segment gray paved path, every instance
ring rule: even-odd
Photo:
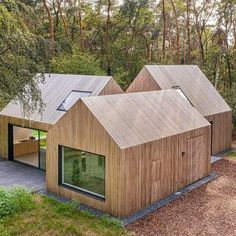
[[[44,189],[46,188],[45,177],[45,172],[42,171],[37,169],[26,166],[22,164],[10,161],[5,161],[7,160],[0,159],[0,188],[1,186],[8,187],[19,186],[23,186],[27,188],[32,191],[36,191],[39,190]]]

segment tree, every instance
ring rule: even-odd
[[[47,4],[47,0],[43,0],[43,3],[47,13],[49,22],[49,27],[50,43],[51,57],[53,57],[55,53],[55,44],[54,46],[55,42],[54,27],[54,25],[52,15],[50,10]]]
[[[17,39],[16,46],[11,41],[16,36],[10,37],[10,32],[1,32],[8,44],[11,42],[12,46],[17,53],[12,53],[13,58],[17,58],[19,47],[24,59],[31,60],[27,55],[27,50],[32,50],[34,54],[34,60],[38,59],[37,68],[32,71],[41,71],[42,60],[45,49],[42,42],[46,40],[50,42],[51,49],[48,54],[52,57],[46,68],[49,72],[51,67],[54,73],[77,73],[106,74],[108,68],[112,68],[112,74],[124,89],[126,88],[145,64],[196,64],[201,67],[218,91],[226,97],[227,92],[231,98],[234,93],[230,93],[231,89],[236,87],[236,0],[183,0],[90,0],[24,0],[18,1],[14,0],[2,1],[5,8],[11,6],[8,17],[15,20],[15,26],[22,34],[18,38],[25,38],[23,42]],[[25,42],[33,42],[32,38],[42,46],[40,56],[34,45],[23,49]],[[5,63],[11,63],[10,59],[3,59]],[[233,106],[232,100],[227,97],[227,101]],[[12,63],[12,68],[8,73],[12,73],[15,69]],[[22,83],[27,83],[26,79],[22,76]],[[1,13],[0,20],[6,22],[10,22],[3,19]],[[4,46],[0,43],[4,54]],[[15,59],[17,65],[20,61]],[[33,68],[28,67],[29,72]]]
[[[44,72],[45,64],[47,61],[47,43],[43,38],[32,33],[24,20],[25,14],[33,9],[28,7],[23,3],[11,0],[12,1],[3,1],[0,5],[0,100],[2,105],[14,98],[14,99],[22,104],[23,112],[26,116],[37,109],[40,113],[43,108],[43,104],[38,86],[38,82],[43,81],[43,75],[36,75],[37,72]],[[24,12],[21,12],[20,9],[24,9]]]
[[[74,74],[93,75],[104,75],[106,74],[100,67],[101,62],[94,57],[90,54],[86,53],[83,53],[78,50],[78,48],[74,48],[73,50],[73,54],[63,54],[59,56],[53,58],[51,62],[51,68],[52,72],[67,74]]]
[[[162,10],[163,26],[163,36],[162,47],[163,59],[165,59],[166,43],[166,15],[165,4],[165,0],[162,0]]]
[[[175,5],[173,1],[174,0],[171,0],[171,4],[173,9],[175,21],[176,27],[176,63],[179,64],[180,64],[180,39],[179,25],[177,13]]]
[[[187,1],[186,4],[186,8],[187,20],[186,24],[187,30],[187,43],[188,47],[187,52],[188,63],[190,63],[191,56],[190,55],[191,48],[190,45],[190,8],[191,0],[185,0]]]

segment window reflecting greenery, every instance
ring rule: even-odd
[[[84,190],[87,192],[95,194],[104,198],[105,194],[105,157],[100,155],[90,153],[66,147],[61,147],[62,166],[61,170],[62,172],[62,183],[71,187]]]
[[[46,135],[48,133],[41,131],[39,131],[39,136],[40,140],[39,138],[40,156],[39,155],[40,159],[40,169],[45,170],[46,170],[46,148],[47,150]]]

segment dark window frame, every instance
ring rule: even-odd
[[[60,104],[57,109],[58,111],[62,111],[67,112],[80,98],[67,110],[66,109],[62,109],[60,108],[62,105],[68,98],[73,92],[88,93],[90,93],[88,97],[92,94],[92,91],[88,91],[76,90],[71,90],[70,92],[66,97]]]
[[[58,185],[62,187],[79,193],[98,200],[105,202],[106,197],[105,195],[103,196],[100,195],[86,190],[75,186],[75,187],[66,184],[62,182],[62,177],[63,171],[62,166],[62,148],[69,148],[77,150],[91,154],[96,155],[103,156],[105,160],[106,160],[106,156],[95,153],[90,152],[80,149],[78,149],[62,145],[59,144],[58,147]],[[104,163],[104,193],[106,193],[106,161]]]

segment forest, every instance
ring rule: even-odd
[[[13,98],[20,100],[25,108],[31,110],[43,106],[37,84],[38,80],[43,80],[43,74],[36,76],[36,80],[31,79],[38,73],[64,73],[102,75],[112,75],[125,90],[145,64],[197,64],[203,71],[216,89],[221,93],[233,110],[233,122],[236,126],[236,0],[41,0],[0,0],[0,108]]]

